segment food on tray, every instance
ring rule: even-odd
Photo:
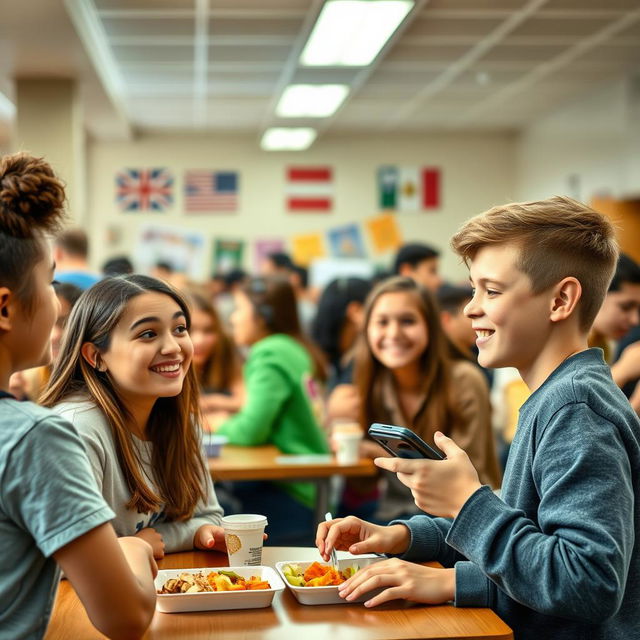
[[[232,571],[219,570],[210,572],[206,577],[202,572],[196,573],[182,573],[176,578],[169,578],[158,592],[160,594],[169,594],[192,593],[222,591],[269,590],[271,586],[268,581],[263,580],[258,576],[252,576],[247,579]]]
[[[358,565],[352,565],[341,570],[337,570],[332,565],[323,565],[315,561],[304,570],[298,564],[289,564],[284,566],[282,570],[284,576],[290,585],[297,587],[335,586],[344,582],[348,579],[359,569]]]

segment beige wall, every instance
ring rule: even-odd
[[[633,169],[639,153],[640,124],[634,114],[632,85],[630,81],[619,81],[595,89],[590,93],[565,105],[526,129],[519,137],[517,145],[517,198],[523,200],[543,198],[558,194],[570,195],[586,202],[597,196],[624,198],[635,192],[640,194],[640,172]]]
[[[382,164],[442,167],[442,207],[437,213],[405,214],[397,216],[405,240],[425,241],[444,249],[443,273],[451,279],[466,278],[466,271],[448,251],[448,239],[463,220],[493,205],[513,199],[515,195],[515,140],[511,135],[447,134],[413,136],[382,134],[378,136],[328,136],[318,141],[307,153],[267,153],[260,150],[255,137],[145,135],[131,142],[90,142],[88,157],[88,223],[92,241],[92,263],[96,268],[106,258],[123,251],[131,252],[139,223],[150,221],[204,231],[208,237],[241,238],[247,242],[245,266],[251,269],[253,261],[252,240],[261,237],[289,237],[293,234],[326,230],[332,226],[360,221],[377,213],[376,170]],[[166,166],[172,170],[176,179],[175,202],[171,210],[163,214],[120,214],[114,199],[114,175],[122,167]],[[197,168],[238,170],[240,175],[240,209],[236,214],[188,216],[183,213],[183,170]],[[334,167],[335,205],[331,214],[289,214],[284,209],[285,167],[296,164],[305,165],[326,164]],[[115,245],[107,245],[107,230],[114,225],[123,231],[121,241]],[[388,256],[373,256],[378,263],[389,263]]]

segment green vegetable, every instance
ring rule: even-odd
[[[359,566],[356,564],[354,564],[350,566],[345,568],[341,573],[343,574],[346,579],[348,579],[352,576],[359,570]]]
[[[288,575],[295,576],[300,576],[304,574],[300,566],[296,564],[291,564],[283,566],[283,573],[286,577]]]
[[[305,582],[303,576],[292,575],[290,574],[285,574],[285,577],[288,583],[292,585],[292,586],[303,587],[305,586]]]
[[[226,576],[231,579],[232,583],[235,583],[235,581],[244,579],[243,577],[232,571],[218,570],[218,573],[222,575]]]

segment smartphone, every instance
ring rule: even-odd
[[[367,433],[387,451],[394,456],[403,458],[441,460],[445,459],[442,453],[425,442],[417,435],[409,429],[402,427],[377,423],[373,423]]]

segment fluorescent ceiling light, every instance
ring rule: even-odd
[[[336,84],[328,85],[302,85],[291,85],[286,88],[276,108],[276,114],[281,117],[329,117],[337,110],[344,100],[349,90],[349,86]]]
[[[261,141],[261,148],[265,150],[303,150],[308,148],[316,138],[317,133],[315,129],[309,128],[271,128],[265,131]]]
[[[328,0],[321,11],[307,43],[301,55],[301,64],[307,66],[366,66],[370,64],[415,4],[413,0]]]

